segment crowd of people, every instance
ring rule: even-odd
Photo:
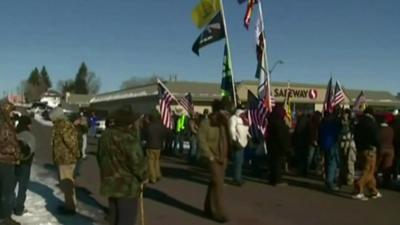
[[[265,134],[251,126],[245,106],[240,103],[234,110],[222,101],[216,99],[212,104],[212,111],[204,110],[203,114],[195,113],[186,116],[179,108],[174,115],[174,130],[168,130],[163,124],[157,111],[144,115],[136,113],[128,106],[122,107],[109,115],[105,129],[98,141],[97,158],[100,174],[100,194],[108,199],[109,209],[107,217],[110,225],[136,224],[139,201],[146,184],[159,182],[162,178],[161,157],[164,153],[186,158],[190,165],[203,165],[211,175],[204,203],[204,213],[215,221],[226,222],[230,219],[226,213],[223,199],[225,174],[230,164],[233,184],[239,186],[244,185],[243,166],[248,165],[254,170],[267,169],[270,185],[283,186],[287,185],[283,176],[287,172],[294,171],[301,176],[319,175],[323,178],[328,191],[337,191],[343,186],[354,185],[353,199],[362,200],[381,198],[382,194],[377,187],[390,187],[392,182],[397,180],[400,168],[400,116],[377,115],[370,106],[364,112],[356,113],[348,109],[338,108],[332,112],[315,112],[309,115],[298,112],[295,121],[294,126],[285,119],[287,114],[281,105],[276,105],[268,117],[268,124]],[[35,138],[31,130],[31,120],[29,116],[21,116],[16,128],[10,116],[15,107],[5,100],[0,107],[0,224],[20,224],[12,219],[11,214],[22,215],[26,211],[24,205],[36,143]],[[50,111],[49,116],[53,124],[51,142],[53,160],[58,169],[59,185],[65,196],[64,205],[59,207],[59,213],[70,215],[76,214],[75,178],[79,175],[79,169],[82,159],[86,157],[87,134],[95,135],[94,127],[96,118],[93,113],[89,120],[82,113],[68,118],[60,106]],[[18,185],[17,196],[13,193]],[[357,175],[356,171],[362,171],[361,175]]]

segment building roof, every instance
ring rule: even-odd
[[[66,96],[66,103],[73,105],[88,106],[89,106],[91,99],[95,96],[93,95],[87,95],[79,94],[67,93]]]
[[[295,83],[290,82],[290,87],[296,88],[294,87],[309,88],[326,88],[327,86],[328,85],[316,84],[305,83],[301,83],[293,82]],[[254,85],[258,85],[258,81],[252,80],[245,80],[238,83],[239,84]],[[272,81],[271,84],[271,86],[282,86],[286,87],[288,84],[288,82],[279,82],[281,81],[276,82]]]
[[[48,89],[47,91],[42,94],[42,97],[61,97],[62,95],[61,93],[57,91],[52,89]]]
[[[220,96],[220,85],[216,83],[199,82],[181,81],[172,81],[168,82],[163,82],[174,96],[175,95],[177,98],[182,97],[187,93],[190,92],[193,99],[198,101],[219,98]],[[118,91],[110,92],[98,95],[94,97],[91,101],[91,103],[95,103],[99,102],[130,98],[140,97],[147,96],[153,96],[158,94],[158,86],[155,82],[150,84],[144,85]]]
[[[363,90],[365,96],[367,100],[367,103],[380,106],[400,106],[400,101],[393,95],[390,92],[386,91]],[[356,90],[348,89],[350,90],[345,90],[346,93],[352,102],[354,102],[362,90]]]

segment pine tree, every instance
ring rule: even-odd
[[[38,69],[35,67],[33,71],[31,73],[28,79],[28,83],[32,85],[40,85],[41,79],[41,77]]]
[[[88,94],[89,91],[88,90],[87,80],[88,74],[88,70],[84,62],[83,62],[80,67],[75,79],[74,89],[76,94]]]
[[[45,66],[43,66],[40,73],[42,79],[47,90],[48,89],[52,87],[52,83],[50,79],[50,78]]]

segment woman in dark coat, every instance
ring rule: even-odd
[[[284,109],[280,106],[275,106],[269,118],[268,129],[268,134],[267,145],[269,154],[269,158],[270,174],[269,180],[272,185],[279,185],[286,184],[282,180],[282,176],[285,159],[285,156],[289,150],[290,136],[289,129],[285,123],[284,119],[285,113]]]

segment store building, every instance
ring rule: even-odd
[[[131,105],[135,111],[142,113],[146,113],[157,108],[159,99],[158,94],[158,88],[157,84],[149,84],[118,91],[100,94],[91,99],[90,103],[90,107],[100,110],[112,111],[122,105]],[[272,92],[276,102],[281,104],[284,100],[288,89],[293,109],[291,110],[300,110],[304,112],[309,112],[317,110],[322,110],[326,92],[326,85],[296,83],[272,82]],[[165,84],[173,95],[178,99],[184,96],[189,92],[191,93],[195,107],[195,111],[200,113],[206,108],[210,109],[212,101],[221,97],[220,83],[193,82],[185,81],[172,81],[170,82],[165,82]],[[400,108],[400,100],[389,92],[385,91],[379,91],[363,90],[367,100],[367,104],[381,111],[390,111],[394,109]],[[243,103],[247,103],[247,95],[248,89],[257,94],[258,81],[243,81],[237,83],[238,100]],[[357,90],[347,89],[343,87],[346,97],[344,103],[345,108],[351,106],[361,91]],[[177,105],[175,101],[172,106],[173,110]]]

